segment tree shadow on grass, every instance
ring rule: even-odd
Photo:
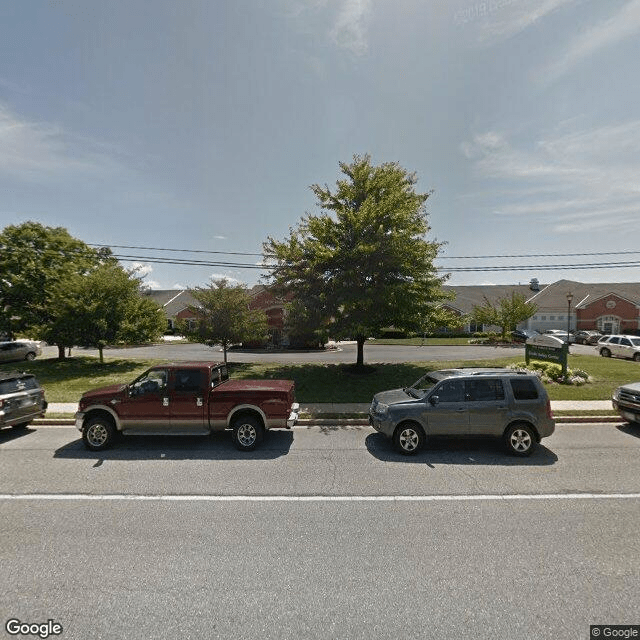
[[[404,363],[396,364],[384,363],[372,365],[365,365],[365,374],[356,373],[354,365],[342,364],[308,363],[269,365],[265,378],[270,379],[288,379],[295,381],[296,397],[297,401],[303,403],[326,402],[338,403],[359,402],[370,402],[374,394],[384,390],[408,386],[430,371],[440,368],[433,363]],[[247,363],[234,363],[230,368],[232,378],[249,378],[255,376],[255,365]]]
[[[106,460],[118,460],[122,461],[135,460],[216,460],[236,460],[250,462],[254,460],[273,460],[288,454],[293,441],[292,431],[274,430],[268,432],[260,446],[253,451],[241,452],[233,446],[229,432],[216,432],[210,435],[196,436],[122,436],[108,449],[96,452],[87,450],[80,438],[59,448],[54,453],[54,458],[96,460],[96,467]]]
[[[543,445],[539,445],[529,457],[521,457],[513,456],[506,452],[502,443],[499,439],[476,437],[453,438],[435,437],[429,438],[425,448],[414,455],[406,456],[397,452],[394,448],[391,440],[378,432],[368,435],[365,441],[366,446],[371,455],[384,462],[400,462],[412,464],[421,464],[434,468],[438,465],[511,466],[546,466],[554,464],[558,461],[558,457]]]

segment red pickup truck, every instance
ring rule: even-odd
[[[276,428],[291,428],[297,420],[299,406],[295,401],[295,384],[289,380],[230,380],[226,365],[222,363],[200,362],[180,362],[153,367],[130,383],[100,388],[83,393],[75,418],[76,427],[81,431],[85,447],[95,451],[108,447],[120,433],[135,435],[158,435],[163,434],[198,435],[231,428],[233,441],[238,449],[246,451],[254,449],[262,440],[266,430]]]

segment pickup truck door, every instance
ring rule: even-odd
[[[170,426],[170,409],[167,395],[168,391],[168,369],[152,369],[141,376],[129,386],[128,395],[120,404],[114,407],[118,414],[122,423],[123,431],[130,433],[144,433],[162,431]]]
[[[199,434],[208,432],[208,426],[205,422],[206,411],[208,400],[208,369],[178,368],[173,371],[170,387],[169,398],[171,421],[171,433],[184,433]]]

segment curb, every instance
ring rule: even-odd
[[[352,426],[370,426],[368,420],[364,418],[355,418],[343,419],[333,418],[329,419],[321,418],[299,419],[295,426],[301,427],[320,426],[337,426],[341,425]],[[626,422],[623,418],[615,416],[563,416],[555,418],[556,424],[586,424],[609,423],[617,423]],[[31,424],[41,426],[75,426],[75,421],[72,419],[49,419],[45,417],[34,420]]]

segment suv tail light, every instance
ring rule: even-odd
[[[547,406],[547,417],[551,419],[553,419],[554,418],[553,413],[551,409],[551,404],[550,399],[547,399],[546,408]]]

